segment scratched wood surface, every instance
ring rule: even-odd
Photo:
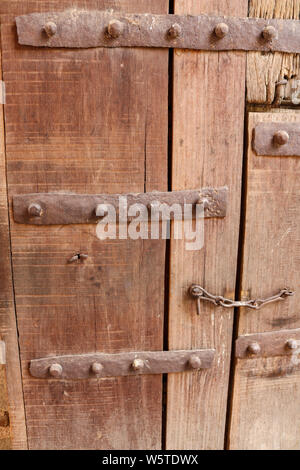
[[[174,51],[174,112],[172,189],[177,190],[200,184],[229,185],[228,213],[224,220],[213,219],[205,223],[205,247],[200,251],[186,251],[184,241],[171,241],[169,348],[216,348],[215,366],[209,371],[179,376],[170,375],[168,381],[167,422],[167,449],[222,449],[224,445],[227,394],[231,348],[233,312],[203,303],[200,318],[196,314],[196,302],[188,297],[187,291],[191,284],[198,283],[211,292],[234,298],[239,230],[241,179],[243,152],[243,131],[245,76],[245,54],[238,52],[218,53]],[[200,13],[246,16],[248,2],[243,0],[196,2],[189,0],[175,0],[175,13],[202,14]]]
[[[6,354],[6,365],[0,363],[0,449],[8,448],[19,449],[26,449],[27,445],[25,422],[23,397],[19,356],[15,310],[12,279],[10,247],[8,213],[6,175],[5,148],[3,107],[1,103],[0,107],[0,257],[1,261],[0,266],[0,341],[5,342]],[[6,414],[9,413],[10,427],[7,424]],[[0,89],[1,95],[1,102],[3,102],[5,98]],[[0,57],[0,72],[2,77],[1,55]],[[12,434],[13,440],[10,439]]]
[[[94,226],[74,226],[34,227],[15,224],[11,215],[13,267],[29,448],[34,449],[155,449],[161,447],[161,416],[162,376],[145,376],[83,381],[39,380],[30,377],[27,366],[30,359],[60,354],[149,350],[162,350],[163,343],[165,241],[120,240],[98,241]],[[134,12],[168,13],[168,0],[79,1],[1,1],[3,71],[7,88],[6,125],[7,170],[9,195],[32,192],[69,191],[81,193],[125,193],[167,189],[167,165],[168,51],[146,50],[45,50],[18,46],[14,21],[16,15],[37,11],[63,10],[67,8],[112,8]],[[67,260],[78,253],[88,253],[88,259],[70,264]]]
[[[300,79],[299,75],[300,69],[300,58],[299,54],[268,53],[252,52],[247,53],[247,99],[249,103],[270,104],[290,103],[292,99],[300,100],[300,85],[296,82]],[[249,0],[249,16],[254,17],[269,18],[294,19],[298,20],[300,17],[300,0]],[[287,83],[277,86],[276,83],[284,81]]]
[[[242,335],[300,328],[300,314],[299,310],[300,292],[299,276],[300,272],[300,157],[258,157],[252,150],[251,141],[253,129],[257,123],[283,121],[300,123],[300,113],[296,111],[282,111],[277,113],[250,113],[248,131],[249,138],[248,151],[248,172],[245,238],[241,288],[244,296],[264,298],[287,286],[296,292],[296,295],[276,304],[266,306],[260,311],[240,310],[238,334]],[[231,449],[249,449],[300,450],[300,367],[299,350],[295,352],[294,361],[291,356],[287,356],[237,360],[235,373],[229,445]]]

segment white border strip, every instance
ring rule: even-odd
[[[0,365],[5,365],[6,363],[6,352],[5,343],[4,341],[0,341]]]

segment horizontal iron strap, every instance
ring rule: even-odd
[[[270,357],[287,355],[291,355],[294,360],[294,365],[300,365],[300,329],[295,329],[291,330],[284,330],[240,336],[236,341],[235,354],[237,358],[258,357]]]
[[[284,20],[249,18],[239,18],[211,16],[131,14],[107,11],[87,11],[70,10],[63,12],[34,13],[16,18],[19,44],[40,47],[90,48],[93,47],[141,47],[178,48],[215,51],[235,50],[256,51],[275,51],[295,53],[300,52],[300,22],[296,20]]]
[[[128,352],[127,353],[109,354],[100,353],[76,355],[52,357],[32,360],[30,363],[30,372],[32,376],[39,378],[44,378],[79,379],[113,377],[146,374],[157,374],[183,372],[211,368],[216,350],[191,350],[189,351]]]
[[[253,148],[257,155],[262,156],[300,156],[300,123],[276,122],[262,122],[256,126],[253,132]]]
[[[213,217],[226,217],[226,211],[228,187],[223,188],[205,188],[197,190],[193,190],[166,192],[156,192],[133,194],[121,194],[85,195],[65,193],[42,193],[23,195],[17,195],[13,197],[13,204],[14,220],[18,223],[40,225],[56,225],[90,223],[97,223],[105,214],[103,208],[98,214],[98,206],[101,205],[114,208],[117,216],[126,207],[128,208],[136,204],[144,206],[145,210],[145,222],[150,216],[151,210],[159,210],[158,204],[166,204],[170,207],[175,204],[179,205],[183,211],[185,204],[194,205],[203,203],[204,217],[208,218]],[[169,219],[162,211],[159,218],[167,220],[174,218],[174,213],[170,212]]]

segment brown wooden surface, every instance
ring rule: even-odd
[[[101,242],[97,239],[94,226],[33,227],[14,224],[11,217],[13,264],[29,445],[31,449],[96,449],[161,448],[161,407],[162,381],[160,376],[134,377],[70,382],[32,379],[28,372],[29,360],[47,355],[162,349],[164,304],[164,263],[165,243],[161,241],[133,241],[129,240]],[[113,8],[134,12],[166,13],[169,5],[166,0],[100,1],[5,1],[1,3],[3,66],[7,89],[6,132],[9,195],[32,192],[69,191],[81,193],[108,193],[137,192],[167,189],[167,115],[168,51],[146,50],[50,50],[22,47],[17,44],[14,16],[35,11],[63,10],[68,7]],[[68,264],[66,260],[82,250],[90,256],[85,263]]]
[[[300,87],[296,83],[299,78],[300,65],[299,54],[249,52],[247,55],[247,99],[249,103],[268,104],[290,103],[293,96],[296,93],[296,98],[300,98]],[[299,0],[249,0],[249,16],[251,17],[291,19],[299,20],[300,10],[300,4]],[[280,82],[286,80],[286,84],[282,86],[276,86],[276,83]],[[296,91],[298,87],[299,91]]]
[[[0,105],[0,257],[1,261],[0,266],[0,340],[5,342],[7,365],[0,365],[0,415],[9,412],[11,429],[8,427],[0,427],[0,448],[26,449],[27,445],[24,410],[23,396],[17,335],[17,331],[12,278],[9,232],[6,176],[5,143],[4,128],[3,105]],[[0,73],[2,77],[1,54],[0,56]],[[9,383],[6,385],[6,378]],[[11,434],[13,438],[11,443]]]
[[[223,449],[232,333],[233,312],[208,305],[201,305],[201,314],[197,317],[195,301],[187,296],[188,288],[193,284],[199,284],[210,291],[234,298],[238,244],[240,208],[241,174],[243,154],[243,126],[244,106],[245,54],[237,52],[224,53],[184,52],[176,50],[174,56],[174,109],[172,190],[182,190],[191,185],[218,183],[230,187],[229,209],[227,217],[223,220],[205,221],[205,248],[201,251],[187,252],[183,241],[171,241],[170,315],[169,324],[169,348],[216,348],[216,357],[213,369],[199,375],[169,376],[168,381],[167,426],[167,449]],[[175,13],[198,14],[202,13],[247,16],[247,1],[241,0],[197,2],[190,0],[175,0]]]
[[[241,292],[248,292],[250,296],[264,297],[268,293],[288,286],[297,293],[286,301],[269,305],[257,312],[244,309],[240,312],[238,334],[244,335],[300,328],[299,304],[300,296],[299,274],[300,264],[300,218],[299,214],[300,194],[300,160],[296,157],[259,157],[252,151],[251,140],[253,128],[260,122],[268,122],[283,121],[300,123],[300,113],[295,111],[282,111],[278,113],[250,113],[248,131],[249,139],[246,220]],[[235,374],[229,447],[233,449],[300,449],[300,418],[299,414],[300,400],[300,363],[294,363],[292,355],[284,356],[237,360]]]

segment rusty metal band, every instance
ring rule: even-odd
[[[191,218],[195,216],[196,203],[203,206],[203,218],[226,217],[227,198],[228,188],[205,188],[197,190],[192,190],[168,192],[156,192],[135,194],[99,195],[85,195],[65,193],[42,193],[22,195],[14,195],[13,200],[13,212],[15,222],[24,224],[41,225],[57,225],[97,223],[103,217],[110,213],[109,208],[113,208],[115,212],[113,215],[119,216],[122,211],[134,205],[146,208],[144,220],[147,221],[149,215],[156,211],[160,221],[174,219],[176,212],[169,211],[163,212],[164,204],[171,208],[174,204],[181,209],[183,215],[186,205],[192,205]],[[143,212],[139,219],[143,221]]]
[[[30,372],[33,377],[49,379],[49,378],[74,379],[103,378],[107,377],[130,376],[145,374],[158,374],[184,372],[210,368],[213,362],[215,354],[215,350],[192,350],[188,351],[169,351],[147,352],[134,352],[114,354],[106,354],[100,353],[51,357],[40,359],[35,359],[30,362]]]
[[[60,48],[124,47],[178,48],[214,51],[238,50],[251,51],[274,51],[295,53],[300,52],[300,22],[296,20],[285,20],[212,16],[134,14],[106,11],[87,11],[70,10],[63,12],[33,13],[16,18],[18,38],[20,44],[30,46]]]
[[[275,122],[269,123],[260,123],[255,127],[253,137],[253,150],[260,156],[300,156],[300,127],[299,123]]]
[[[239,337],[236,341],[235,354],[237,358],[266,357],[283,356],[288,355],[293,357],[296,363],[300,365],[300,329],[294,329],[292,330],[284,330],[273,332],[246,335]]]

